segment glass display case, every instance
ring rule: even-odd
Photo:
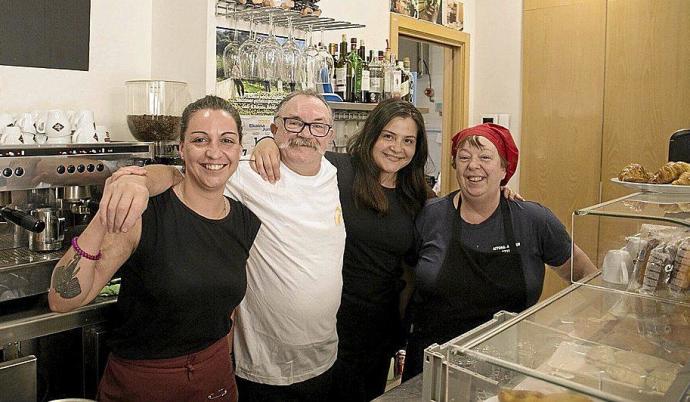
[[[635,293],[690,306],[690,186],[673,186],[676,192],[679,187],[687,193],[663,193],[643,192],[633,194],[594,206],[576,210],[573,215],[573,240],[583,248],[601,271],[601,276],[588,281],[584,285]],[[595,238],[589,235],[594,227]]]
[[[583,244],[592,260],[601,270],[542,302],[515,316],[499,313],[494,320],[442,345],[431,345],[425,352],[423,380],[423,401],[687,401],[690,382],[690,308],[687,285],[683,275],[685,242],[690,236],[690,213],[681,210],[690,204],[690,195],[639,193],[576,211],[573,220],[573,237],[577,245]],[[578,229],[585,233],[595,228],[596,238],[578,238]],[[646,268],[639,281],[635,278],[642,266]],[[650,275],[658,269],[651,264],[659,264],[659,275]]]

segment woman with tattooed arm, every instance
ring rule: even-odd
[[[69,311],[91,302],[119,268],[122,278],[114,332],[109,345],[112,351],[99,387],[98,401],[206,400],[237,401],[237,391],[230,356],[228,337],[231,327],[231,313],[244,296],[246,287],[246,259],[260,225],[259,219],[242,204],[223,196],[225,184],[237,168],[241,147],[241,124],[239,114],[226,100],[213,96],[207,96],[187,106],[181,118],[180,155],[184,161],[186,173],[183,181],[165,192],[148,200],[148,206],[133,228],[127,232],[109,233],[100,218],[93,219],[82,235],[72,240],[72,245],[54,269],[49,296],[50,309],[61,312]]]

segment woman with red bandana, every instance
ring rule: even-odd
[[[404,380],[422,372],[423,350],[433,343],[441,344],[491,319],[493,314],[501,310],[519,312],[535,304],[541,294],[546,264],[552,266],[561,277],[570,281],[571,244],[575,280],[597,270],[584,252],[572,242],[565,228],[550,210],[535,202],[508,200],[501,196],[500,186],[505,185],[516,170],[519,154],[510,132],[504,127],[493,124],[483,124],[460,131],[452,139],[452,161],[460,189],[444,197],[430,200],[416,219],[419,242],[419,259],[415,269],[417,289],[409,310],[412,323],[412,327],[407,350]]]

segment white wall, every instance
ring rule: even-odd
[[[470,90],[469,125],[481,124],[481,114],[510,113],[510,130],[516,142],[520,147],[521,111],[521,64],[522,0],[464,0],[465,10],[465,31],[471,34],[470,57]],[[518,170],[509,183],[513,189],[519,189],[519,164]]]
[[[126,103],[124,81],[139,78],[148,78],[151,68],[151,0],[126,0],[110,1],[100,0],[91,2],[89,71],[77,71],[37,68],[0,66],[0,110],[15,113],[37,110],[59,109],[68,110],[90,109],[94,111],[97,123],[109,126],[113,140],[132,140],[126,125]]]
[[[152,28],[151,67],[151,79],[160,79],[182,81],[187,82],[191,98],[190,101],[201,97],[210,92],[207,88],[214,88],[215,76],[215,19],[214,14],[215,0],[153,0],[151,24]],[[213,54],[209,61],[208,48],[212,49]],[[209,70],[212,75],[208,84]]]
[[[344,32],[349,38],[353,36],[364,40],[367,49],[381,50],[385,50],[386,44],[386,40],[389,35],[390,26],[389,11],[390,0],[321,0],[318,4],[323,11],[322,15],[339,20],[366,25],[366,28],[357,29],[346,31],[329,31],[325,32],[326,43],[341,41],[341,36]]]

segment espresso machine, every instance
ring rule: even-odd
[[[114,171],[123,166],[147,164],[154,158],[154,147],[153,143],[128,142],[113,142],[90,144],[59,144],[30,147],[0,146],[0,251],[0,307],[4,302],[45,293],[49,287],[52,269],[64,252],[73,236],[81,232],[95,214],[105,181]]]

